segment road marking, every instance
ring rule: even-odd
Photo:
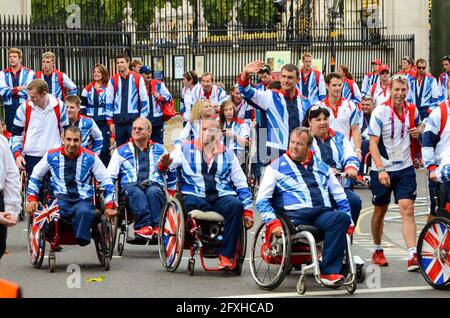
[[[317,296],[341,296],[346,294],[346,291],[342,290],[340,291],[326,291],[308,292],[304,295],[300,295],[296,292],[272,293],[271,294],[267,293],[247,295],[238,295],[218,297],[216,298],[273,298],[294,297]],[[415,291],[432,290],[433,288],[429,286],[410,286],[408,287],[396,287],[373,289],[360,289],[355,291],[355,294],[370,294],[377,293],[400,292]]]
[[[366,207],[368,208],[361,209],[360,214],[358,221],[358,223],[356,227],[355,228],[355,234],[361,234],[360,225],[362,223],[361,220],[366,216],[369,214],[373,213],[373,207]]]
[[[119,259],[123,257],[118,255],[117,255],[113,255],[112,258],[114,258]]]

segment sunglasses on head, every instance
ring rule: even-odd
[[[399,79],[404,80],[408,80],[408,76],[401,74],[397,74],[391,77],[391,81],[397,80]]]

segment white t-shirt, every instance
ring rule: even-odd
[[[330,112],[330,127],[335,131],[341,132],[343,134],[350,140],[351,138],[350,134],[351,126],[356,125],[360,126],[361,122],[361,117],[360,112],[354,103],[348,100],[341,98],[341,99],[336,106],[337,110],[335,112],[331,107],[327,96],[320,104],[327,107]]]
[[[380,152],[382,162],[386,171],[399,171],[414,165],[411,158],[410,137],[408,131],[410,127],[409,112],[410,107],[414,107],[414,112],[415,126],[417,127],[419,123],[419,115],[417,109],[414,105],[405,102],[404,109],[402,117],[403,123],[401,119],[391,106],[390,101],[387,102],[375,108],[371,117],[369,131],[369,135],[380,137],[378,148]],[[375,162],[372,159],[372,170],[376,170]],[[392,121],[394,125],[392,130]]]

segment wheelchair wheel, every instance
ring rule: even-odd
[[[112,226],[111,222],[105,215],[101,215],[99,221],[97,225],[94,241],[97,255],[100,265],[104,268],[105,271],[109,271],[110,267],[110,263],[111,257],[110,253],[112,244]]]
[[[278,238],[274,236],[271,238],[270,242],[266,242],[266,227],[264,223],[260,224],[256,231],[254,241],[251,248],[250,261],[251,272],[255,281],[260,288],[266,290],[273,290],[279,286],[291,268],[290,260],[291,254],[291,243],[288,226],[284,220],[281,219],[284,234]]]
[[[30,259],[31,264],[36,268],[41,268],[44,259],[46,242],[45,239],[45,235],[43,231],[39,231],[39,237],[37,241],[38,246],[39,246],[36,257],[33,256],[32,245],[33,244],[31,236],[32,232],[32,216],[28,217],[27,238],[27,246],[28,252]]]
[[[55,272],[56,266],[56,261],[55,254],[52,252],[51,251],[48,258],[49,266],[49,272],[51,273]]]
[[[346,289],[349,294],[354,294],[355,290],[356,292],[357,286],[357,282],[355,281],[349,285],[346,286]]]
[[[161,262],[165,269],[172,272],[176,271],[181,261],[184,247],[185,233],[185,220],[181,204],[175,197],[172,200],[166,203],[163,209],[160,225],[160,235],[158,235],[159,254]]]
[[[296,289],[298,293],[298,294],[303,295],[306,293],[306,288],[305,275],[300,275],[299,279],[296,285]]]
[[[238,257],[237,264],[236,262],[236,267],[231,271],[238,276],[242,274],[243,265],[245,261],[246,250],[247,242],[247,231],[245,227],[245,223],[243,225],[238,243],[236,256]]]
[[[450,221],[444,218],[435,218],[424,227],[419,237],[417,245],[418,262],[422,274],[426,282],[435,289],[445,290],[450,288],[450,268],[448,262],[450,258]]]

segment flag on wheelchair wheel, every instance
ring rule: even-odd
[[[59,206],[57,204],[57,198],[49,205],[51,206],[45,205],[39,205],[37,210],[34,214],[32,225],[32,230],[30,234],[30,239],[32,243],[31,245],[32,251],[32,262],[35,262],[38,257],[40,236],[41,234],[41,229],[47,224],[56,219],[60,218],[59,210]]]

